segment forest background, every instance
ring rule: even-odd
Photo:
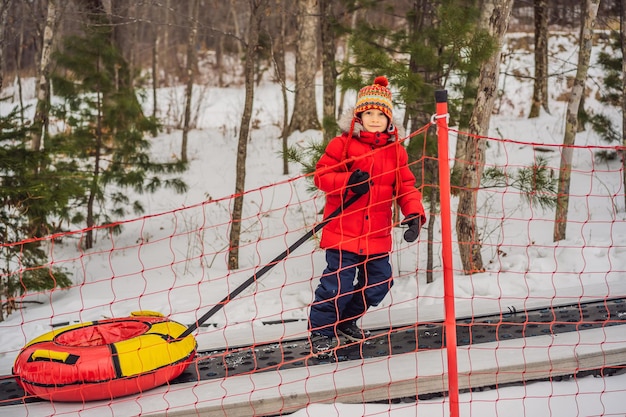
[[[504,0],[375,1],[253,0],[246,1],[130,2],[115,0],[37,1],[1,0],[0,70],[3,99],[18,101],[12,112],[2,116],[2,207],[2,318],[16,309],[15,296],[27,292],[72,285],[64,271],[46,265],[47,255],[39,246],[42,237],[79,227],[85,227],[84,249],[92,248],[96,228],[109,224],[118,231],[115,221],[144,211],[140,201],[130,201],[125,188],[148,193],[167,186],[183,193],[187,186],[181,177],[188,162],[187,139],[198,119],[192,103],[200,88],[245,86],[246,96],[239,129],[236,175],[229,242],[229,269],[238,269],[247,144],[255,122],[252,104],[255,88],[265,76],[281,86],[283,98],[282,132],[284,173],[288,175],[289,161],[297,160],[308,171],[326,142],[338,132],[336,120],[345,108],[344,95],[370,82],[376,74],[386,74],[396,89],[395,105],[405,110],[402,123],[407,131],[426,125],[434,111],[433,92],[443,89],[450,90],[450,122],[469,134],[458,139],[451,185],[459,200],[456,228],[464,274],[484,271],[480,232],[476,224],[476,193],[481,183],[507,181],[505,172],[484,169],[485,136],[498,92],[503,37],[510,31],[532,31],[534,44],[519,47],[535,49],[534,90],[529,118],[549,111],[548,92],[550,77],[565,76],[571,78],[564,145],[571,145],[576,131],[590,122],[611,144],[622,144],[624,127],[613,126],[600,114],[586,114],[584,104],[586,75],[595,28],[612,43],[613,51],[600,62],[608,69],[602,101],[624,109],[623,68],[624,0],[536,1]],[[565,239],[571,159],[566,147],[557,179],[539,158],[513,181],[534,204],[556,208],[554,241]],[[437,142],[417,135],[407,145],[417,180],[432,213],[438,213]],[[578,32],[580,49],[577,74],[549,74],[547,68],[547,35],[554,30]],[[149,160],[149,137],[164,129],[181,130],[181,150],[174,161],[158,162]],[[158,114],[157,88],[173,85],[185,85],[184,112],[174,106],[164,114]],[[302,152],[288,147],[288,138],[293,132],[320,129],[325,140]],[[26,118],[21,80],[30,77],[37,79],[37,103],[33,119]],[[153,94],[153,114],[144,114],[137,94]],[[317,114],[316,77],[321,70],[323,83],[322,115]],[[617,148],[602,157],[615,158],[621,151]],[[293,103],[288,103],[287,94],[294,93]]]

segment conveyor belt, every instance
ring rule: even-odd
[[[185,383],[253,373],[295,368],[337,361],[347,361],[406,353],[429,349],[445,349],[445,334],[442,321],[373,331],[371,336],[366,342],[341,345],[331,357],[323,359],[311,358],[307,339],[256,345],[229,350],[201,351],[192,365],[172,383]],[[556,334],[626,324],[626,299],[621,298],[524,311],[509,310],[500,314],[457,320],[457,342],[459,346],[543,335]],[[26,396],[12,376],[0,377],[0,405],[10,405],[40,400]]]

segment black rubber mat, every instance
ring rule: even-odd
[[[327,358],[311,358],[309,345],[306,339],[251,346],[230,350],[206,351],[199,352],[195,361],[172,384],[227,377],[235,375],[311,366],[318,364],[378,357],[430,349],[441,349],[445,347],[445,334],[442,322],[424,323],[397,328],[375,330],[367,341],[360,343],[343,343]],[[512,308],[501,314],[458,320],[456,328],[458,346],[542,335],[563,333],[626,324],[626,299],[612,299],[600,301],[525,311],[517,311]],[[17,404],[39,400],[27,397],[12,376],[0,377],[0,405]]]
[[[204,352],[198,357],[195,366],[191,366],[175,381],[186,382],[216,378],[221,378],[234,375],[300,367],[332,362],[386,356],[428,349],[440,349],[445,347],[445,341],[443,323],[424,323],[393,329],[384,329],[373,332],[367,342],[342,344],[328,358],[320,359],[310,357],[310,349],[306,340],[300,340],[253,346],[227,351]],[[616,325],[626,324],[626,299],[615,299],[606,301],[527,311],[517,311],[513,309],[501,314],[457,321],[457,346],[535,336],[562,333]]]

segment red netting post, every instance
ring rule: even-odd
[[[448,141],[448,117],[447,90],[439,90],[435,92],[436,106],[436,113],[434,117],[436,121],[438,140],[438,154],[442,239],[442,253],[444,288],[444,295],[445,317],[444,323],[448,370],[448,386],[450,406],[450,417],[459,417],[459,402],[458,381],[456,324],[452,248],[450,188],[450,175]]]

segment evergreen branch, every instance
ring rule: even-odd
[[[504,188],[511,187],[520,191],[527,202],[531,206],[539,206],[544,210],[554,208],[556,204],[557,180],[552,169],[547,166],[547,161],[543,156],[538,156],[532,166],[525,167],[512,173],[508,172],[497,167],[487,167],[483,173],[481,184],[481,189],[494,188]]]

